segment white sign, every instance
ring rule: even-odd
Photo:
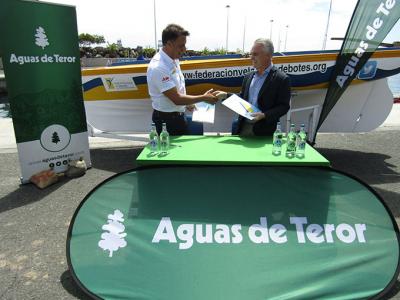
[[[102,81],[105,88],[107,92],[126,91],[133,91],[138,89],[133,79],[133,75],[131,74],[108,74],[110,75],[106,75],[102,76]]]

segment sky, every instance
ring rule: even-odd
[[[150,46],[154,48],[157,40],[161,40],[161,32],[168,24],[173,23],[179,24],[190,32],[187,42],[187,49],[196,50],[201,50],[206,47],[211,50],[225,48],[228,43],[228,51],[243,50],[249,52],[253,42],[258,38],[271,38],[275,45],[275,51],[322,50],[328,19],[328,14],[331,0],[226,0],[222,1],[214,0],[203,0],[199,1],[189,0],[141,0],[53,0],[50,2],[72,5],[76,7],[77,12],[78,32],[103,35],[108,43],[115,43],[120,39],[124,47]],[[357,0],[332,0],[332,6],[327,37],[326,49],[340,49],[341,41],[331,41],[330,37],[344,37]],[[397,23],[384,42],[400,41],[400,22]],[[154,26],[156,22],[156,33]]]

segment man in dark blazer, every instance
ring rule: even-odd
[[[291,88],[290,77],[278,69],[272,64],[272,58],[274,50],[273,43],[267,39],[256,39],[250,53],[253,66],[256,70],[246,75],[243,81],[241,91],[239,96],[250,103],[259,108],[261,112],[253,113],[254,120],[249,120],[239,115],[237,131],[232,133],[247,136],[255,135],[260,136],[265,136],[272,135],[276,129],[276,126],[281,116],[285,115],[290,108]],[[226,98],[228,94],[218,91],[213,93],[220,99]]]

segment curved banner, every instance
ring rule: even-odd
[[[67,244],[68,264],[75,280],[90,296],[106,299],[347,299],[365,299],[385,294],[395,281],[399,272],[399,240],[398,229],[392,216],[376,193],[358,180],[328,168],[237,166],[166,166],[141,168],[114,176],[97,187],[84,199],[75,214],[69,229]]]

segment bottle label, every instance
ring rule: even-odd
[[[287,150],[290,151],[295,151],[295,143],[293,142],[289,142],[287,146]]]
[[[276,138],[273,142],[273,146],[277,147],[281,147],[282,144],[282,140],[280,138]]]
[[[158,150],[157,149],[157,141],[154,139],[150,141],[150,147],[152,151]]]
[[[162,150],[165,150],[163,151],[167,150],[168,144],[169,143],[165,140],[161,141],[161,146]]]

